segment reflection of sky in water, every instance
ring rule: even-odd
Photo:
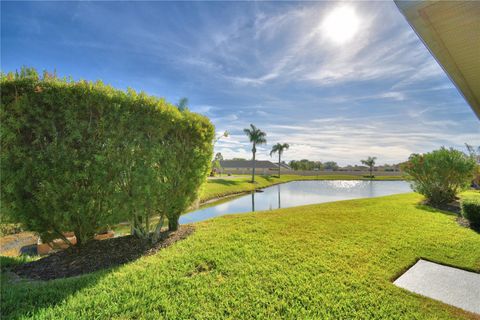
[[[412,192],[409,184],[403,181],[352,181],[340,180],[338,181],[296,181],[269,187],[260,192],[250,194],[238,197],[226,202],[201,209],[185,214],[180,217],[180,223],[187,223],[205,220],[210,218],[227,214],[240,213],[255,211],[267,210],[334,201],[390,195],[399,193]]]

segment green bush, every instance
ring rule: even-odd
[[[424,154],[412,154],[409,158],[408,162],[403,166],[403,170],[408,174],[411,179],[413,190],[425,196],[428,202],[435,205],[448,203],[456,199],[456,195],[461,191],[468,187],[474,175],[476,164],[472,158],[457,150],[443,148]]]
[[[61,236],[63,231],[74,231],[80,244],[92,238],[95,233],[105,229],[108,225],[127,220],[133,221],[135,234],[148,237],[150,217],[154,215],[167,216],[171,230],[177,228],[179,215],[195,199],[198,189],[208,173],[212,156],[213,126],[207,118],[187,111],[182,112],[164,100],[129,90],[125,92],[114,89],[99,82],[74,81],[56,78],[45,73],[41,78],[33,69],[23,69],[20,74],[1,75],[1,139],[2,211],[29,230],[37,232],[46,240]]]
[[[475,226],[480,226],[480,196],[470,196],[472,197],[467,197],[461,200],[461,208],[462,216],[470,221],[471,224]]]

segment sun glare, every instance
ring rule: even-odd
[[[357,32],[359,27],[359,20],[353,8],[349,6],[342,6],[334,9],[326,16],[322,24],[322,31],[324,35],[332,41],[338,44],[342,44],[352,39]]]

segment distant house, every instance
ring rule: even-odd
[[[369,169],[369,168],[365,166],[359,165],[351,166],[353,165],[349,165],[338,169],[338,171],[356,172],[363,172],[363,171],[367,172]]]
[[[392,165],[384,164],[386,165],[378,166],[377,166],[375,171],[393,172],[397,172],[401,171],[400,166],[401,165],[396,164]]]
[[[293,170],[287,163],[282,163],[280,164],[281,170],[286,170],[288,171]],[[278,163],[276,163],[274,164],[278,171]]]
[[[244,174],[251,173],[252,169],[252,160],[219,160],[221,168],[221,173],[231,173]],[[256,173],[261,174],[270,174],[270,171],[274,171],[278,170],[278,166],[270,161],[266,160],[256,160],[255,163]]]

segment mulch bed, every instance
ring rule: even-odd
[[[121,237],[103,240],[94,240],[81,247],[71,247],[65,250],[54,253],[44,258],[20,265],[14,266],[11,271],[22,277],[37,280],[50,280],[60,278],[66,278],[80,275],[124,264],[137,259],[142,256],[151,255],[164,248],[172,244],[189,236],[194,230],[193,226],[184,225],[174,232],[165,232],[161,240],[157,244],[152,244],[148,241],[142,240],[130,235]]]
[[[439,205],[429,205],[432,207],[440,210],[450,212],[459,215],[461,212],[460,202],[457,200],[450,203]]]

